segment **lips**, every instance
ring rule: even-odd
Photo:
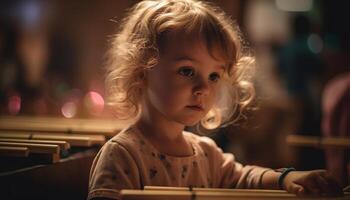
[[[186,106],[187,108],[197,111],[204,111],[204,108],[200,105],[189,105],[191,106]]]

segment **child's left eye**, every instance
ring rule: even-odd
[[[210,82],[211,81],[216,82],[221,78],[219,74],[217,73],[213,73],[209,75]]]

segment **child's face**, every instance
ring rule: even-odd
[[[182,124],[186,126],[190,126],[196,124],[212,108],[216,94],[219,89],[220,80],[223,76],[225,63],[221,60],[218,60],[219,56],[217,51],[213,51],[214,59],[209,52],[205,43],[198,39],[192,40],[177,36],[168,40],[162,49],[159,62],[154,68],[147,72],[147,84],[145,96],[147,98],[148,106],[151,106],[151,110],[152,114],[156,114],[168,120]]]

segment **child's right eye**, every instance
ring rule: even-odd
[[[193,77],[195,73],[195,72],[192,68],[188,67],[181,67],[178,71],[177,70],[178,74],[183,75],[181,76]]]

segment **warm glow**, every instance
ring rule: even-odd
[[[104,108],[104,100],[102,96],[98,93],[93,91],[91,91],[87,93],[84,99],[84,103],[88,110],[90,114],[95,115],[99,115],[103,112]]]
[[[72,102],[67,102],[62,106],[61,111],[64,117],[69,118],[71,118],[75,116],[77,112],[77,107],[76,103]]]
[[[21,97],[17,95],[16,95],[9,97],[8,104],[8,110],[10,114],[14,115],[18,114],[21,108]]]

